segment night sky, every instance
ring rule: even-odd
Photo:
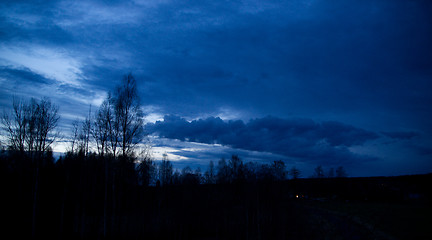
[[[432,1],[401,0],[323,1],[318,0],[262,1],[217,1],[211,0],[181,1],[71,1],[1,1],[0,9],[0,106],[6,110],[11,107],[12,96],[27,98],[48,96],[60,109],[63,140],[56,145],[55,151],[63,151],[72,120],[86,117],[90,104],[93,112],[125,75],[131,72],[138,81],[140,97],[146,117],[147,142],[153,146],[153,156],[158,160],[165,151],[178,168],[188,165],[206,170],[209,160],[217,161],[222,157],[229,158],[231,154],[237,154],[245,161],[269,162],[282,159],[289,168],[295,166],[301,170],[303,178],[311,175],[314,167],[321,165],[326,169],[343,165],[350,176],[369,176],[432,173]]]

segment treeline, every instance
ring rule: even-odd
[[[302,174],[295,166],[288,170],[283,161],[275,161],[269,164],[245,163],[236,155],[227,160],[223,158],[215,164],[211,160],[205,172],[187,167],[183,169],[174,169],[166,154],[160,163],[153,160],[149,148],[141,143],[145,136],[142,111],[135,78],[130,74],[124,77],[121,83],[108,96],[95,113],[90,112],[84,121],[74,121],[72,128],[71,144],[66,154],[57,160],[53,158],[52,145],[62,135],[56,130],[60,119],[58,108],[47,98],[27,101],[14,98],[11,112],[2,114],[1,120],[7,143],[0,153],[0,169],[4,216],[8,221],[5,230],[17,237],[34,237],[48,236],[62,238],[69,236],[76,238],[120,237],[129,232],[135,236],[144,236],[148,234],[159,234],[165,230],[158,226],[172,226],[164,221],[181,220],[181,217],[166,217],[170,210],[175,204],[170,198],[181,189],[187,192],[189,196],[183,195],[183,204],[195,203],[197,212],[203,211],[207,205],[200,205],[199,199],[217,205],[219,200],[208,198],[214,194],[228,194],[222,200],[226,202],[225,211],[234,207],[229,201],[238,201],[237,187],[248,183],[255,184],[277,183],[290,178],[297,179]],[[271,198],[272,194],[262,195],[266,188],[250,189],[241,198],[245,205],[260,209],[261,199]],[[337,170],[335,175],[323,173],[322,167],[317,167],[315,178],[347,176],[342,168]],[[225,221],[230,214],[219,216],[216,210],[213,214],[217,215],[216,219],[221,219],[221,228],[229,235],[231,226]],[[246,208],[247,220],[264,228],[268,227],[255,215],[249,216]],[[187,187],[199,185],[203,192],[199,193]],[[209,232],[213,222],[209,220]],[[209,191],[207,186],[212,186],[213,190]],[[189,236],[183,232],[180,236]],[[191,200],[191,195],[197,199]]]
[[[39,161],[19,152],[3,151],[1,155],[1,186],[3,198],[2,215],[8,221],[3,225],[4,233],[25,238],[35,237],[86,239],[126,238],[169,239],[199,239],[209,237],[220,239],[237,239],[284,238],[288,236],[302,239],[314,239],[306,229],[308,220],[301,209],[291,204],[296,190],[296,181],[279,181],[286,178],[283,162],[277,161],[271,164],[258,165],[244,164],[238,156],[233,156],[227,161],[221,159],[212,172],[211,167],[203,174],[188,167],[181,170],[173,170],[171,162],[166,159],[157,164],[149,159],[137,164],[136,158],[114,157],[110,155],[102,156],[93,152],[86,154],[82,151],[76,153],[70,152],[56,161],[48,153]]]

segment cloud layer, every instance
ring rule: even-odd
[[[341,121],[363,126],[375,124],[379,127],[389,125],[418,125],[426,128],[432,115],[428,102],[432,102],[431,82],[432,30],[432,3],[428,1],[351,1],[341,0],[330,3],[312,0],[276,1],[190,1],[186,3],[175,1],[82,1],[60,0],[36,4],[32,1],[19,1],[0,6],[0,50],[12,50],[20,56],[2,53],[0,58],[17,68],[26,67],[37,73],[44,73],[58,82],[73,81],[108,90],[127,72],[132,71],[141,82],[141,93],[149,105],[157,105],[164,114],[175,114],[187,117],[197,118],[217,112],[222,107],[243,111],[245,119],[270,115],[285,117],[303,116],[315,119],[316,116],[345,118]],[[21,55],[34,58],[37,52],[43,61],[36,66],[19,59]],[[382,112],[381,116],[373,116],[377,112]]]
[[[195,1],[99,0],[61,0],[39,1],[19,0],[0,4],[0,106],[8,109],[13,95],[27,98],[48,96],[60,106],[64,129],[75,118],[86,117],[89,104],[95,108],[125,74],[132,72],[138,81],[139,92],[150,122],[172,113],[187,119],[203,119],[192,122],[172,117],[148,127],[166,137],[209,143],[217,142],[237,148],[276,153],[305,161],[362,162],[378,156],[391,166],[419,159],[419,171],[432,171],[432,163],[424,164],[432,142],[432,80],[432,0],[367,0],[361,1],[347,0],[323,1],[313,0],[269,1],[249,0],[220,1],[208,0]],[[378,136],[385,140],[379,146],[373,139]],[[227,120],[244,120],[227,122],[208,116],[217,116]],[[409,149],[403,155],[398,143]],[[190,158],[197,152],[188,152]],[[384,150],[392,144],[391,151]]]
[[[309,119],[284,119],[273,117],[269,117],[253,119],[246,123],[240,120],[234,121],[224,121],[220,118],[210,117],[206,119],[200,119],[189,122],[183,118],[171,115],[164,116],[164,121],[159,121],[147,124],[146,128],[149,133],[154,133],[161,137],[186,141],[210,144],[220,144],[229,146],[233,148],[278,154],[304,161],[312,161],[318,163],[335,164],[340,163],[351,164],[352,161],[364,161],[374,159],[370,157],[358,155],[350,152],[349,147],[363,144],[379,137],[376,133],[337,122],[324,122],[318,123]]]

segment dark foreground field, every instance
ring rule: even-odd
[[[10,234],[16,238],[31,238],[33,225],[36,237],[48,239],[218,239],[432,239],[430,193],[426,182],[431,179],[431,175],[414,176],[386,178],[307,179],[291,180],[282,182],[221,184],[211,185],[187,185],[160,187],[122,186],[118,199],[104,198],[104,189],[92,189],[84,184],[71,185],[66,188],[59,187],[64,183],[47,180],[40,182],[36,213],[33,221],[31,188],[21,183],[3,184],[2,220],[7,221],[2,226],[3,235]]]

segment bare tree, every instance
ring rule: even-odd
[[[318,166],[314,169],[314,173],[312,177],[315,178],[324,178],[325,174],[324,173],[323,167],[322,166]]]
[[[71,148],[70,150],[73,154],[76,149],[77,148],[75,148],[78,143],[79,139],[79,120],[77,119],[72,122],[72,135]]]
[[[31,108],[29,119],[29,130],[30,134],[28,135],[31,140],[28,141],[33,143],[35,139],[35,147],[34,147],[37,159],[40,159],[45,156],[45,153],[50,149],[52,144],[56,139],[59,134],[51,134],[57,126],[60,117],[58,115],[58,107],[52,104],[48,98],[43,98],[38,103],[35,99],[31,99]],[[32,233],[33,237],[35,233],[36,213],[37,197],[38,192],[39,172],[39,166],[36,160],[35,177],[35,181],[33,201],[33,220]],[[29,149],[33,145],[29,143]],[[29,153],[34,153],[31,149]]]
[[[194,174],[196,177],[198,184],[200,184],[204,183],[204,180],[201,169],[202,168],[198,167],[197,168],[194,172]]]
[[[19,151],[24,153],[27,134],[26,131],[28,127],[28,120],[27,113],[28,105],[24,101],[14,98],[13,101],[13,108],[11,116],[5,111],[3,112],[2,121],[3,127],[6,132],[8,136],[8,144],[10,149]]]
[[[214,184],[216,179],[215,168],[213,161],[210,161],[209,163],[209,167],[207,171],[206,171],[204,175],[205,179],[205,183],[210,184]]]
[[[272,170],[274,178],[279,181],[284,180],[286,179],[286,175],[287,175],[285,163],[281,160],[277,160],[279,161],[274,161],[272,165]]]
[[[167,185],[171,183],[171,181],[173,173],[173,168],[172,163],[168,160],[168,156],[165,152],[163,155],[163,158],[160,164],[159,171],[159,178],[161,185]]]
[[[113,118],[112,113],[110,98],[107,98],[101,105],[95,115],[93,125],[91,132],[93,137],[96,142],[97,149],[99,156],[103,159],[109,148],[109,142],[111,135],[111,123]],[[105,237],[107,233],[108,213],[108,190],[109,172],[109,168],[110,158],[106,158],[104,164],[105,175],[104,188],[104,213],[103,230],[103,234]],[[114,184],[113,184],[112,188],[115,189]],[[113,180],[114,178],[114,170],[113,172]],[[113,200],[114,203],[114,197]]]
[[[116,89],[113,94],[109,93],[107,99],[104,101],[96,115],[92,134],[96,141],[98,152],[101,157],[107,153],[112,153],[112,159],[117,159],[117,156],[122,155],[119,163],[118,172],[112,170],[112,195],[117,191],[121,191],[120,186],[116,184],[116,178],[120,178],[123,176],[130,177],[131,169],[135,170],[134,159],[135,155],[134,151],[137,145],[142,141],[143,135],[143,114],[138,95],[136,82],[133,76],[130,74],[123,77],[122,83]],[[112,213],[114,219],[116,199],[113,196],[112,201],[113,206]],[[108,161],[106,164],[106,179],[108,179]],[[106,220],[104,220],[104,234],[106,234]],[[143,172],[145,168],[150,166],[141,165]],[[149,161],[143,161],[143,164],[149,164]],[[107,192],[107,184],[105,187]],[[114,221],[112,223],[114,226]]]
[[[38,120],[39,108],[38,104],[35,99],[31,99],[29,104],[27,105],[26,110],[26,119],[27,124],[26,131],[26,143],[27,147],[26,150],[33,158],[35,151],[37,151],[36,144],[38,142],[37,139],[38,130],[37,129],[38,124],[37,122]]]
[[[57,126],[59,119],[58,111],[58,107],[52,104],[48,98],[42,98],[37,106],[36,115],[36,134],[37,132],[36,139],[37,140],[36,147],[36,151],[43,154],[48,150],[59,135],[58,133],[52,133]]]
[[[112,97],[110,92],[106,100],[109,105],[109,109],[111,109],[110,114],[106,115],[107,119],[106,120],[109,125],[108,150],[109,149],[112,154],[115,159],[118,154],[118,148],[120,141],[120,126],[119,119],[116,114],[117,113],[114,108],[115,102],[115,101]]]
[[[91,114],[91,105],[89,108],[89,113],[85,120],[82,122],[79,137],[79,143],[78,148],[79,146],[79,151],[83,152],[85,156],[87,156],[89,152],[90,137],[92,133]]]
[[[191,167],[189,166],[187,166],[183,168],[181,172],[181,175],[184,176],[189,175],[187,174],[192,174],[193,172]]]
[[[58,107],[52,104],[48,98],[44,98],[38,101],[32,98],[29,103],[22,100],[16,99],[13,100],[13,108],[11,116],[5,112],[3,113],[2,121],[4,128],[8,134],[9,148],[24,153],[26,150],[31,157],[35,156],[42,157],[51,146],[58,136],[58,133],[54,133],[54,130],[57,126],[59,120]]]
[[[255,183],[257,180],[257,172],[259,168],[258,164],[255,162],[248,162],[244,164],[245,171],[245,175],[246,181]]]
[[[95,139],[98,153],[102,158],[104,155],[108,150],[108,143],[110,136],[111,131],[110,130],[110,123],[112,119],[113,118],[109,100],[107,98],[101,105],[95,116],[92,131],[93,138]]]
[[[140,153],[139,158],[139,162],[140,162],[137,167],[137,170],[140,184],[144,186],[149,186],[155,178],[156,172],[156,166],[151,156],[151,151],[149,146],[146,146]]]
[[[299,169],[297,169],[294,165],[289,171],[290,176],[291,174],[292,179],[296,179],[299,178],[301,173]]]
[[[174,185],[178,185],[182,184],[182,176],[179,170],[177,169],[176,169],[173,174],[172,180],[173,184]]]
[[[244,166],[243,161],[237,156],[239,155],[232,155],[230,161],[229,159],[230,178],[230,182],[241,180],[244,180],[245,176],[244,175]]]
[[[142,141],[144,134],[143,128],[144,124],[143,119],[144,115],[141,109],[140,99],[139,99],[136,81],[132,74],[128,74],[123,77],[121,84],[116,87],[114,93],[109,93],[107,99],[103,102],[95,116],[94,125],[92,130],[92,134],[96,141],[98,153],[103,155],[109,152],[115,158],[120,155],[123,157],[129,157],[133,156],[137,146]]]
[[[343,166],[339,166],[336,170],[336,177],[339,178],[343,178],[347,177],[347,174]]]
[[[118,141],[122,156],[129,156],[133,151],[137,144],[141,142],[143,137],[143,119],[144,115],[142,111],[137,89],[136,81],[132,74],[124,75],[121,85],[117,87],[116,91],[112,99],[113,103],[115,120],[114,119],[113,129],[118,131],[119,137]]]
[[[227,164],[225,158],[222,158],[222,159],[218,161],[218,165],[217,168],[218,170],[216,178],[218,183],[228,183],[230,180],[230,169]]]

